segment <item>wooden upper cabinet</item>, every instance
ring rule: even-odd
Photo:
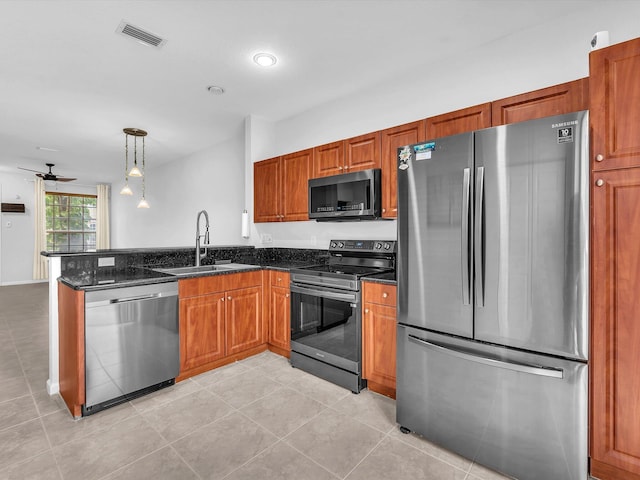
[[[433,139],[472,131],[490,127],[491,125],[491,103],[485,103],[432,117],[426,118],[426,135],[427,139]]]
[[[308,180],[311,176],[311,170],[313,163],[313,149],[308,149],[303,151],[282,156],[281,161],[281,190],[280,194],[282,203],[281,207],[282,221],[291,221],[308,220]]]
[[[274,158],[254,163],[254,222],[272,222],[280,220],[280,201],[281,161],[280,157]]]
[[[498,100],[491,103],[491,117],[493,126],[502,125],[589,109],[589,78],[581,79]]]
[[[380,132],[374,132],[344,140],[338,141],[313,148],[313,178],[334,175],[373,168],[380,168],[381,162],[381,157]]]
[[[373,132],[345,140],[345,173],[375,168],[380,168],[381,164],[381,141],[380,132]]]
[[[592,199],[591,268],[591,350],[590,354],[591,400],[590,448],[591,462],[591,475],[603,480],[640,479],[640,429],[637,422],[640,417],[640,376],[637,371],[640,364],[640,323],[637,316],[640,311],[640,297],[637,292],[640,281],[640,208],[640,167],[593,173]]]
[[[598,170],[636,166],[640,165],[640,38],[590,52],[590,118],[592,134],[592,161],[593,169]]]
[[[422,120],[386,129],[381,132],[382,203],[382,216],[385,218],[393,218],[397,217],[397,149],[402,146],[414,144],[426,140],[425,131],[425,120]]]
[[[254,163],[254,219],[255,223],[266,222],[308,220],[308,181],[313,163],[313,149],[302,151]]]
[[[315,146],[313,154],[313,178],[315,178],[343,173],[344,167],[344,140],[334,142],[316,147]]]

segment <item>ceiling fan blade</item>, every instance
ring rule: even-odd
[[[27,171],[39,173],[43,174],[46,172],[43,172],[35,170],[22,167],[18,167],[16,168],[21,169]]]
[[[77,180],[76,178],[58,177],[57,176],[56,181],[64,182],[68,182],[72,181]]]

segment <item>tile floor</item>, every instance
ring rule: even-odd
[[[48,287],[46,283],[0,287],[0,479],[155,479],[264,479],[329,480],[424,479],[489,480],[505,478],[465,459],[443,450],[416,436],[400,434],[395,421],[395,401],[365,390],[357,395],[291,367],[286,359],[267,352],[198,376],[156,393],[79,420],[72,420],[59,396],[49,397],[45,388],[48,372]]]

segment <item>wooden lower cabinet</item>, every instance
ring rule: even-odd
[[[266,349],[266,338],[262,315],[262,271],[257,271],[179,280],[180,342],[181,371],[177,380],[182,380],[189,377],[259,352]]]
[[[591,341],[591,419],[590,438],[591,475],[602,480],[640,480],[640,377],[638,370],[640,363],[640,296],[638,292],[640,280],[640,167],[593,173],[592,204]]]
[[[269,334],[268,339],[269,349],[281,355],[288,357],[290,356],[290,339],[291,335],[290,320],[290,291],[289,286],[290,276],[288,272],[274,271],[269,271],[269,278],[268,305],[268,310]]]
[[[367,379],[368,389],[390,397],[395,398],[396,378],[396,286],[363,281],[362,361],[363,367],[363,378]]]
[[[58,304],[59,362],[59,374],[60,394],[72,415],[79,418],[82,414],[81,406],[85,403],[85,340],[84,333],[85,307],[83,290],[75,290],[63,284],[58,281]]]
[[[227,296],[225,302],[226,346],[226,355],[232,355],[256,347],[265,343],[262,324],[262,286],[258,287],[252,287],[226,292]]]

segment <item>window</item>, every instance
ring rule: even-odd
[[[96,248],[96,224],[97,196],[59,193],[48,193],[45,198],[46,208],[46,235],[47,251],[56,251],[73,252]]]

